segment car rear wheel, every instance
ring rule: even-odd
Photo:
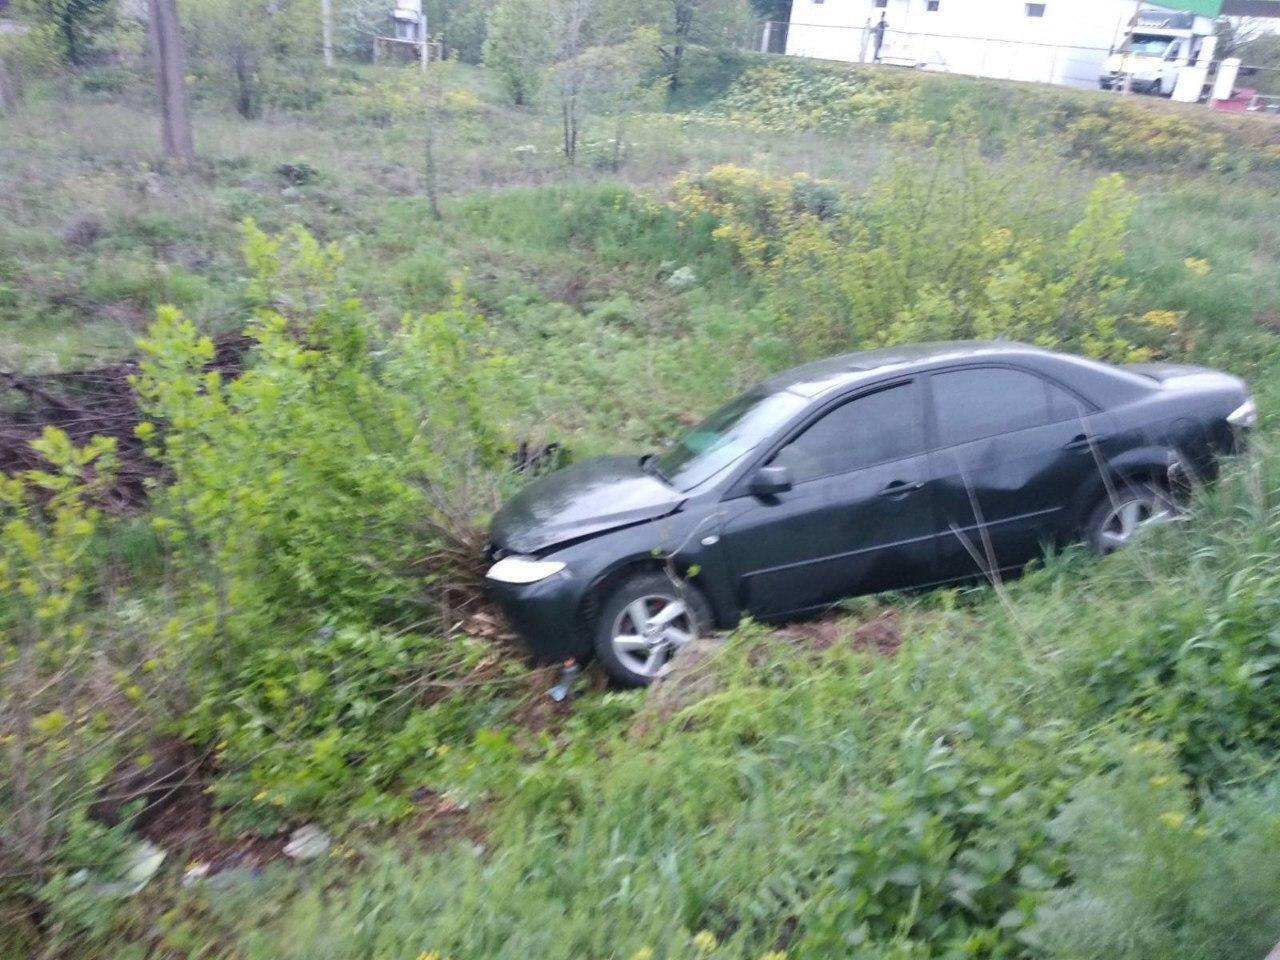
[[[708,630],[712,620],[709,606],[700,592],[691,585],[660,572],[636,574],[623,582],[604,603],[595,632],[595,651],[606,671],[616,682],[629,686],[643,686],[649,684],[663,667],[680,648]]]
[[[1150,483],[1129,483],[1120,487],[1103,499],[1092,513],[1086,532],[1089,545],[1098,555],[1107,555],[1127,545],[1145,529],[1174,519],[1177,515],[1177,506],[1168,492]]]

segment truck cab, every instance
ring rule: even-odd
[[[1140,9],[1123,41],[1104,62],[1099,82],[1102,89],[1122,89],[1127,81],[1132,92],[1166,96],[1172,95],[1182,68],[1192,66],[1211,55],[1215,29],[1211,19],[1188,12],[1145,6]]]

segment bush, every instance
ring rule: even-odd
[[[1225,135],[1166,111],[1126,106],[1112,106],[1071,121],[1064,128],[1071,150],[1079,155],[1116,165],[1144,164],[1203,169],[1223,162],[1227,152]]]
[[[1096,181],[1078,224],[1051,240],[1045,234],[1058,227],[1049,212],[1013,204],[999,182],[983,168],[971,145],[950,149],[930,164],[903,161],[859,198],[841,198],[831,186],[803,176],[772,178],[739,168],[721,167],[681,183],[676,204],[689,225],[712,217],[715,237],[728,244],[759,282],[797,359],[876,345],[915,341],[1008,337],[1115,359],[1134,359],[1148,354],[1143,344],[1157,342],[1161,332],[1144,319],[1122,320],[1124,282],[1117,274],[1124,257],[1123,242],[1136,201],[1117,174]]]
[[[1280,587],[1274,535],[1277,511],[1270,488],[1271,459],[1262,459],[1249,477],[1231,477],[1198,503],[1198,509],[1216,520],[1198,538],[1191,561],[1176,569],[1139,569],[1137,574],[1153,584],[1162,614],[1157,622],[1122,626],[1102,641],[1082,646],[1068,676],[1080,693],[1079,707],[1085,717],[1119,716],[1144,735],[1171,745],[1182,771],[1202,793],[1209,794],[1269,771],[1269,758],[1280,745],[1280,637],[1275,626],[1275,598]]]
[[[912,115],[919,83],[911,76],[852,68],[816,68],[812,65],[779,60],[743,71],[723,97],[707,109],[711,116],[724,115],[732,122],[769,130],[793,131],[797,129],[846,129],[889,122]]]
[[[60,878],[85,865],[109,868],[112,857],[121,851],[121,836],[86,818],[97,791],[119,759],[132,753],[136,767],[148,766],[147,754],[135,749],[152,731],[144,706],[161,663],[132,645],[118,644],[111,630],[96,622],[87,608],[97,581],[92,545],[103,520],[97,501],[111,483],[113,442],[102,438],[76,449],[61,431],[49,428],[32,444],[50,466],[14,477],[0,475],[0,748],[0,906],[16,896],[50,905]]]
[[[210,564],[221,582],[222,601],[244,612],[259,606],[269,620],[317,609],[354,614],[364,619],[393,616],[424,600],[421,577],[447,582],[458,571],[424,562],[448,554],[450,536],[461,535],[472,514],[453,500],[500,462],[503,439],[492,405],[501,358],[487,355],[476,344],[475,320],[458,305],[444,312],[407,318],[389,335],[332,287],[339,251],[322,247],[299,227],[284,240],[273,240],[249,225],[245,252],[256,279],[251,294],[261,305],[247,331],[253,342],[243,374],[231,381],[202,368],[212,359],[213,344],[173,309],[164,309],[141,346],[146,356],[136,385],[157,426],[142,424],[141,435],[173,473],[173,482],[158,490],[159,522],[188,554],[194,570]]]
[[[1084,783],[1055,821],[1053,830],[1066,846],[1074,884],[1054,892],[1039,911],[1033,937],[1046,954],[1090,960],[1152,960],[1176,956],[1188,960],[1253,960],[1266,954],[1280,938],[1280,873],[1273,852],[1280,837],[1277,785],[1234,793],[1195,812],[1166,753],[1158,742],[1141,742],[1115,771]]]
[[[414,712],[434,679],[466,674],[478,658],[464,643],[440,640],[461,586],[474,582],[482,541],[471,524],[490,504],[505,446],[494,403],[504,361],[479,347],[475,321],[458,303],[443,312],[406,318],[388,333],[333,286],[339,255],[298,228],[284,238],[270,239],[249,224],[244,249],[255,279],[248,294],[259,306],[247,332],[252,341],[242,374],[232,380],[209,368],[214,346],[173,308],[163,308],[142,347],[145,357],[135,383],[151,418],[137,430],[170,475],[154,492],[155,523],[174,551],[205,620],[182,638],[197,695],[185,729],[201,743],[222,742],[221,765],[233,775],[218,789],[226,802],[241,804],[240,818],[271,825],[284,812],[354,804],[359,815],[389,816],[401,809],[379,793],[414,754],[410,747],[446,714]],[[374,625],[395,622],[414,627],[382,633]]]

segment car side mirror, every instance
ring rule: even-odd
[[[791,472],[788,467],[779,465],[770,465],[759,468],[753,477],[750,484],[750,491],[757,496],[768,496],[787,491],[792,488],[792,481]]]

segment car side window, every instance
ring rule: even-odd
[[[856,398],[827,413],[779,451],[772,463],[791,468],[793,483],[800,483],[922,453],[925,448],[919,382],[912,381]]]
[[[949,446],[1078,417],[1085,412],[1079,400],[1052,383],[1028,372],[998,367],[984,367],[932,375],[931,384],[941,446]]]

